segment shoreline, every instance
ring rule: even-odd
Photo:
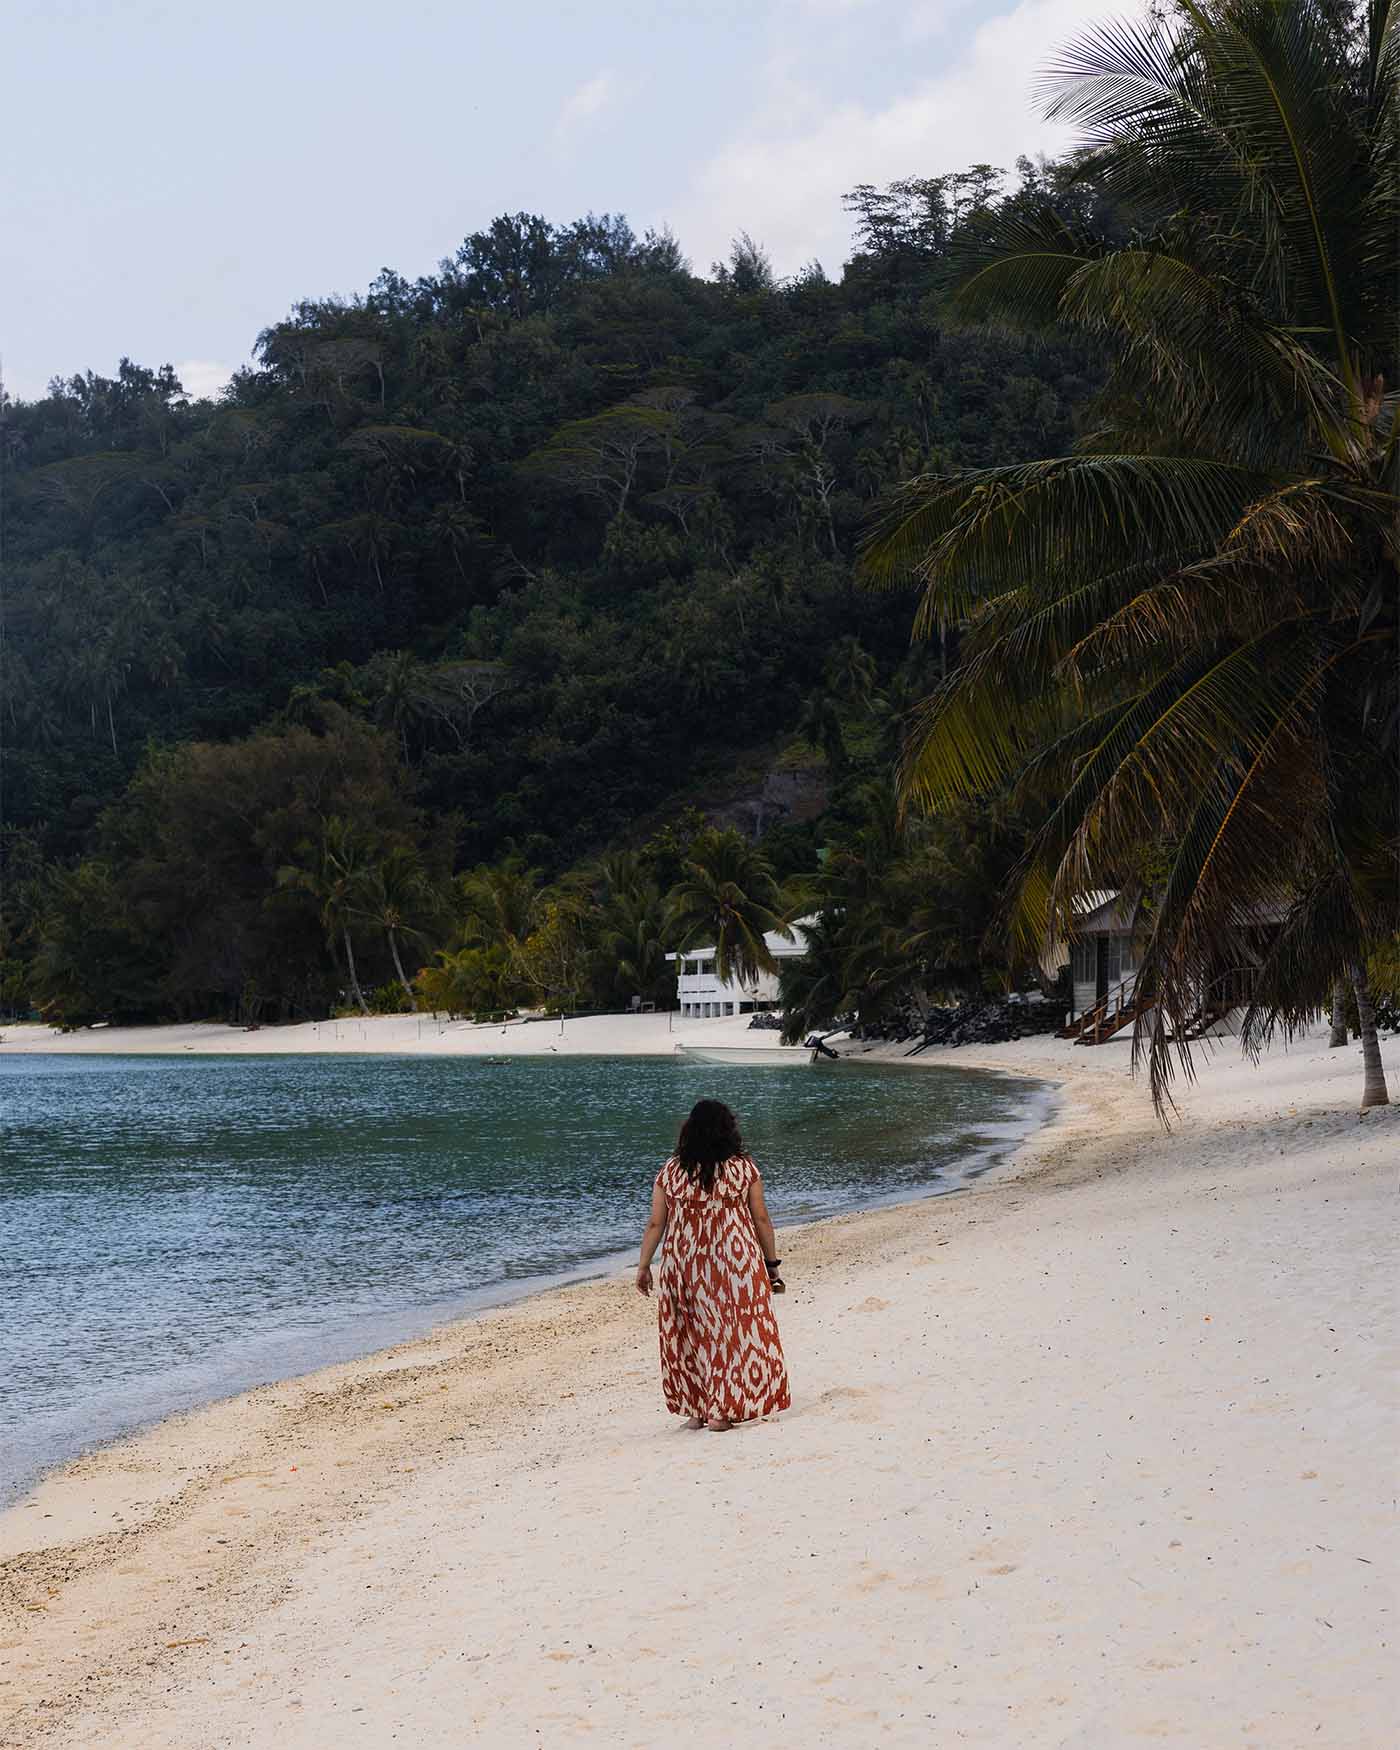
[[[1241,1739],[1219,1728],[1221,1693],[1263,1744],[1376,1745],[1395,1687],[1376,1649],[1379,1517],[1394,1412],[1375,1404],[1377,1343],[1394,1314],[1379,1283],[1400,1111],[1358,1118],[1337,1103],[1356,1066],[1304,1045],[1249,1068],[1211,1056],[1169,1137],[1112,1057],[1027,1041],[915,1059],[1060,1082],[1057,1113],[969,1196],[931,1196],[783,1230],[791,1288],[780,1311],[797,1397],[790,1413],[686,1448],[658,1406],[652,1311],[614,1277],[541,1292],[385,1350],[192,1411],[74,1461],[0,1516],[0,1612],[13,1666],[0,1682],[0,1745],[315,1745],[341,1741],[492,1742],[657,1742],[681,1719],[745,1744],[770,1738],[776,1714],[822,1741],[921,1743],[950,1730],[1011,1749],[1156,1735],[1194,1746]],[[715,1540],[709,1501],[763,1521],[763,1553]],[[704,1587],[656,1565],[658,1535],[707,1551]],[[1315,1296],[1341,1338],[1314,1384]],[[1303,1554],[1311,1542],[1347,1549],[1348,1569]],[[743,1655],[744,1634],[763,1646],[772,1683]],[[1203,1562],[1191,1524],[1210,1524],[1212,1567]],[[696,1670],[709,1657],[728,1700]],[[660,1624],[687,1625],[678,1650]]]
[[[494,1314],[540,1296],[618,1278],[628,1271],[631,1246],[584,1260],[572,1268],[528,1277],[505,1277],[469,1291],[379,1313],[365,1313],[317,1333],[321,1341],[307,1344],[304,1363],[264,1374],[256,1364],[243,1370],[245,1377],[215,1379],[174,1393],[166,1407],[138,1416],[11,1477],[0,1476],[0,1516],[77,1462],[144,1437],[168,1420],[190,1416],[280,1384],[308,1380],[324,1372],[406,1349],[444,1330]],[[976,1074],[999,1075],[1025,1084],[1025,1116],[980,1140],[967,1162],[950,1177],[950,1163],[928,1167],[932,1176],[921,1183],[858,1199],[852,1206],[803,1215],[784,1224],[784,1232],[796,1234],[843,1216],[856,1216],[969,1191],[1007,1171],[1024,1145],[1052,1122],[1060,1085],[1049,1079],[969,1064],[944,1066]],[[868,1062],[877,1068],[887,1067],[887,1061],[869,1054]]]
[[[168,1023],[138,1026],[101,1026],[64,1033],[42,1023],[17,1023],[0,1028],[0,1058],[33,1054],[201,1056],[357,1055],[361,1054],[461,1058],[573,1056],[670,1056],[679,1044],[772,1044],[771,1032],[750,1029],[748,1016],[704,1020],[664,1012],[634,1015],[622,1013],[576,1017],[562,1022],[541,1017],[500,1023],[447,1020],[430,1015],[347,1017],[326,1021],[268,1025],[252,1029],[216,1022]]]

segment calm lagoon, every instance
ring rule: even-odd
[[[739,1112],[779,1226],[879,1202],[964,1188],[1046,1112],[1042,1086],[969,1071],[847,1065],[769,1069],[700,1065],[645,1058],[421,1059],[397,1057],[76,1057],[0,1057],[0,1498],[9,1498],[42,1468],[167,1413],[406,1338],[446,1318],[607,1267],[637,1243],[654,1174],[687,1108],[702,1095],[724,1099]]]

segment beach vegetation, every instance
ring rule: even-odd
[[[1190,1071],[1189,1023],[1214,981],[1247,969],[1253,991],[1243,1029],[1249,1049],[1324,1012],[1339,974],[1354,987],[1366,1051],[1366,1105],[1385,1100],[1364,969],[1368,954],[1397,928],[1400,624],[1395,531],[1400,501],[1396,342],[1400,252],[1400,37],[1393,5],[1335,6],[1328,0],[1194,0],[1092,28],[1064,49],[1046,75],[1046,115],[1081,130],[1075,172],[1114,203],[1109,225],[1049,188],[980,214],[968,231],[957,307],[967,316],[1085,340],[1109,366],[1074,446],[1033,460],[924,470],[890,493],[865,551],[870,581],[919,587],[918,635],[960,632],[960,660],[918,710],[901,762],[904,803],[932,815],[1004,792],[1042,817],[1018,867],[1008,922],[1024,949],[1073,931],[1075,902],[1092,889],[1130,887],[1146,846],[1166,853],[1163,879],[1135,890],[1146,901],[1135,1044],[1162,1104],[1174,1066]]]
[[[792,940],[788,903],[767,857],[735,829],[706,828],[695,836],[683,861],[681,875],[669,897],[668,931],[678,951],[703,944],[715,948],[715,973],[720,982],[751,986],[762,972],[777,973],[779,964],[765,939],[769,933]]]
[[[0,1001],[62,1020],[227,1017],[250,1025],[402,1001],[460,1015],[672,1002],[675,952],[713,943],[725,969],[752,978],[771,932],[817,912],[807,959],[782,965],[790,1029],[902,1016],[1051,979],[1039,959],[1086,889],[1112,886],[1135,904],[1145,950],[1139,1042],[1163,1097],[1173,1042],[1203,983],[1250,965],[1250,1044],[1329,1005],[1339,976],[1358,1030],[1357,968],[1382,1026],[1388,1011],[1377,955],[1396,930],[1395,724],[1394,57],[1389,11],[1302,0],[1169,4],[1137,23],[1099,28],[1062,56],[1049,101],[1086,136],[1064,159],[918,175],[848,194],[856,250],[840,271],[781,276],[740,224],[728,260],[699,276],[668,234],[636,235],[621,216],[500,215],[417,280],[388,270],[357,296],[301,300],[259,336],[254,362],[213,400],[189,397],[170,368],[83,372],[6,411],[6,820],[0,824]]]
[[[855,587],[855,541],[883,489],[941,461],[983,466],[1068,441],[1100,366],[1074,337],[1036,346],[956,318],[948,302],[952,248],[981,205],[1020,198],[1061,171],[1029,162],[894,191],[864,191],[855,254],[838,275],[812,269],[784,281],[742,225],[721,271],[692,273],[673,237],[637,234],[616,214],[563,223],[504,213],[417,279],[388,270],[356,296],[302,299],[259,335],[254,361],[216,398],[190,397],[173,370],[132,363],[56,379],[42,398],[7,405],[0,448],[6,510],[5,793],[0,894],[8,1005],[61,999],[69,1013],[129,1015],[293,1018],[348,1003],[391,980],[403,989],[446,954],[509,939],[516,964],[539,919],[520,916],[479,933],[486,896],[458,886],[480,870],[536,871],[534,888],[586,893],[583,971],[566,982],[590,1005],[665,1000],[673,939],[662,919],[697,824],[733,825],[769,775],[821,766],[835,795],[872,776],[864,688],[886,696],[907,655],[908,605]],[[57,972],[74,872],[88,859],[105,869],[148,974],[133,984],[114,939]],[[815,874],[816,822],[765,801],[743,821],[781,878]],[[422,861],[435,903],[367,893],[394,852]],[[647,854],[638,890],[612,892],[596,870],[616,850]],[[332,859],[324,823],[334,817],[347,835]],[[354,845],[355,881],[330,876]]]

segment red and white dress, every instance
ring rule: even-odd
[[[718,1168],[712,1190],[705,1192],[672,1156],[655,1180],[667,1200],[667,1222],[658,1273],[659,1330],[663,1394],[668,1409],[675,1414],[740,1422],[790,1407],[789,1386],[764,1258],[747,1205],[748,1190],[760,1175],[751,1158],[735,1157]]]

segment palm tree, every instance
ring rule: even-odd
[[[418,1009],[413,987],[405,972],[399,948],[399,935],[417,936],[421,933],[409,920],[415,917],[421,917],[433,909],[436,896],[418,853],[406,844],[392,847],[366,869],[353,908],[354,914],[375,924],[385,932],[397,975],[413,1011]]]
[[[349,985],[358,1007],[367,1016],[370,1012],[358,979],[352,933],[370,864],[367,842],[356,826],[338,815],[324,818],[319,839],[304,842],[297,848],[301,861],[278,869],[277,886],[307,893],[317,904],[321,923],[334,958],[338,944],[343,947]]]
[[[779,975],[779,1004],[783,1016],[782,1041],[787,1044],[800,1043],[815,1031],[831,1026],[855,1005],[847,983],[848,946],[844,913],[834,907],[822,910],[807,928],[803,954],[784,960]]]
[[[614,979],[619,986],[647,1001],[667,1003],[674,994],[675,986],[666,957],[665,936],[666,910],[659,888],[651,886],[618,902],[617,910],[610,914],[605,939],[610,952],[614,954]]]
[[[797,725],[797,735],[823,756],[832,774],[837,776],[844,772],[849,760],[838,702],[826,688],[819,688],[807,698]]]
[[[704,943],[714,945],[719,982],[753,986],[761,972],[777,973],[777,963],[764,938],[768,932],[792,939],[781,892],[770,862],[735,830],[708,828],[696,835],[683,864],[683,874],[669,896],[670,928],[681,950]]]
[[[462,941],[471,946],[502,946],[514,954],[537,925],[541,903],[538,871],[527,868],[519,856],[509,856],[497,865],[482,865],[459,878],[459,888],[465,912],[461,928]]]
[[[1397,921],[1397,508],[1396,288],[1400,283],[1400,0],[1370,0],[1358,15],[1330,0],[1181,0],[1137,22],[1101,25],[1064,50],[1048,77],[1048,115],[1084,128],[1082,168],[1134,226],[1125,244],[1043,207],[1008,203],[985,223],[962,298],[967,313],[1077,328],[1110,362],[1095,429],[1071,456],[915,480],[899,492],[872,537],[866,560],[875,580],[922,583],[916,634],[966,624],[962,664],[923,706],[903,759],[904,796],[928,808],[1011,785],[1050,804],[1021,870],[1014,915],[1028,946],[1071,924],[1074,896],[1094,886],[1123,885],[1150,846],[1167,859],[1140,971],[1135,1059],[1145,1052],[1158,1107],[1167,1101],[1173,1054],[1190,1073],[1184,1030],[1211,981],[1248,964],[1255,980],[1245,1045],[1300,1025],[1327,1006],[1336,968],[1356,966]],[[1387,1099],[1378,1051],[1368,1050],[1364,1105]],[[1279,920],[1271,948],[1257,949],[1260,915]]]

